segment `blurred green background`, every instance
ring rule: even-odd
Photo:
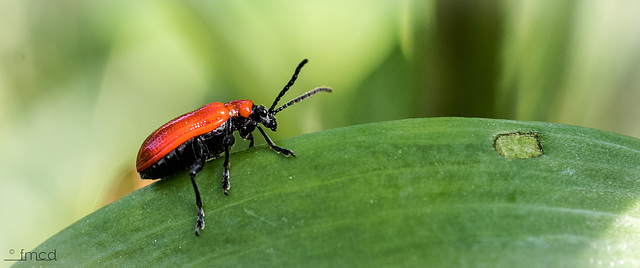
[[[8,250],[31,249],[69,224],[136,188],[135,159],[140,144],[153,130],[173,118],[209,102],[249,99],[268,106],[290,77],[296,65],[306,57],[309,61],[285,101],[317,86],[331,86],[335,93],[318,95],[278,114],[280,128],[270,136],[275,140],[320,130],[370,122],[416,117],[461,116],[531,120],[580,125],[640,137],[640,1],[558,1],[552,0],[530,1],[342,1],[40,1],[0,0],[0,186],[2,225],[0,229],[0,257],[9,258]],[[248,145],[239,140],[234,149],[242,150]]]

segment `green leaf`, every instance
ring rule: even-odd
[[[225,197],[221,189],[222,159],[211,161],[197,177],[206,213],[206,227],[197,238],[194,234],[196,211],[194,194],[187,172],[151,184],[85,217],[44,242],[31,252],[55,252],[55,264],[66,266],[86,265],[131,266],[185,265],[238,266],[386,266],[409,265],[440,267],[447,266],[532,267],[640,265],[640,140],[631,137],[587,128],[548,123],[462,118],[433,118],[384,122],[323,131],[283,140],[276,143],[294,151],[298,157],[286,158],[262,146],[231,154],[231,192]],[[541,155],[524,158],[502,156],[495,147],[499,136],[524,134],[524,148],[542,146]],[[40,263],[31,260],[17,264],[29,266]]]

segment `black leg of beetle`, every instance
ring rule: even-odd
[[[199,230],[203,230],[205,226],[204,217],[204,212],[202,207],[202,203],[200,195],[195,179],[196,174],[201,171],[204,165],[204,161],[200,158],[197,158],[190,171],[191,181],[193,185],[195,193],[196,199],[196,204],[198,208],[198,216],[196,225],[195,230],[195,234],[199,236]]]
[[[254,146],[254,138],[252,134],[253,133],[249,133],[249,135],[247,137],[248,140],[250,140],[249,148],[255,147]]]
[[[229,172],[230,165],[229,160],[229,148],[227,147],[225,147],[225,156],[224,167],[223,176],[222,187],[225,195],[228,195],[228,190],[230,189]]]
[[[222,188],[223,190],[225,195],[228,195],[228,190],[230,189],[229,172],[230,167],[229,156],[229,152],[230,148],[233,144],[235,142],[234,139],[233,132],[231,128],[232,124],[227,124],[226,134],[223,140],[223,146],[225,150],[224,152],[225,154],[224,169],[223,173]]]
[[[270,148],[277,152],[282,154],[286,156],[294,156],[295,158],[295,154],[290,150],[276,146],[273,142],[267,135],[262,128],[258,125],[257,126],[258,130],[260,131]]]

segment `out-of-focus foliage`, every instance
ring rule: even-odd
[[[305,57],[310,60],[288,97],[292,98],[316,86],[331,86],[335,93],[311,98],[278,114],[280,129],[271,135],[275,140],[307,132],[361,123],[413,117],[466,116],[534,120],[581,125],[640,137],[640,53],[636,53],[640,43],[640,1],[629,1],[347,1],[28,1],[7,0],[0,2],[0,187],[2,223],[0,230],[0,250],[30,248],[105,203],[119,182],[136,179],[133,169],[138,146],[151,131],[172,118],[209,102],[247,98],[268,105],[288,80],[295,66]],[[236,150],[247,146],[239,141]]]

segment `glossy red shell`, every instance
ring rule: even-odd
[[[218,102],[207,104],[196,110],[178,117],[165,124],[153,132],[143,143],[137,155],[136,167],[138,172],[142,171],[158,161],[183,143],[194,137],[213,131],[219,127],[231,117],[239,116],[248,117],[252,112],[253,102],[249,100],[237,100],[223,104]]]
[[[242,117],[247,118],[249,117],[252,111],[253,107],[253,102],[249,100],[235,100],[227,103],[225,105],[230,112],[230,117],[238,116],[238,115]]]

